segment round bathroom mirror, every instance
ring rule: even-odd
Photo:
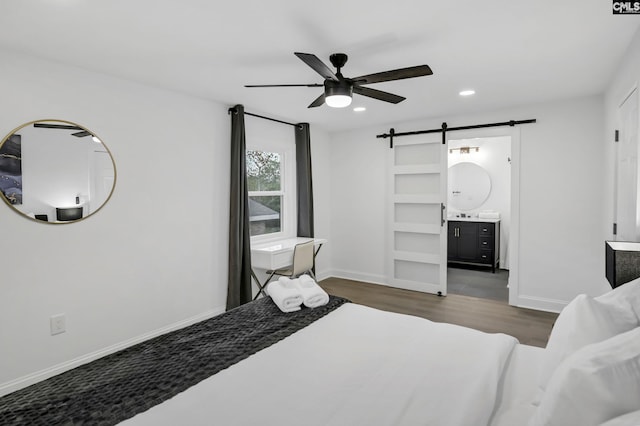
[[[491,181],[488,172],[483,168],[475,163],[467,162],[462,162],[449,167],[448,174],[449,200],[450,206],[462,211],[466,211],[476,209],[482,206],[489,196],[491,189]]]
[[[109,199],[115,186],[116,174],[115,164],[111,153],[95,133],[78,124],[62,120],[38,120],[21,125],[9,133],[0,143],[0,186],[1,198],[15,211],[31,219],[48,223],[72,223],[85,218],[97,212]]]

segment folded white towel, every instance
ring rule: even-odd
[[[313,308],[325,305],[329,302],[329,296],[309,275],[303,274],[297,280],[302,296],[304,305],[310,308]]]
[[[274,302],[282,312],[292,312],[300,310],[303,299],[299,286],[292,280],[286,277],[282,277],[277,281],[273,281],[269,283],[266,289],[267,294],[271,297]]]

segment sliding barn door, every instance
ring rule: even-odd
[[[387,279],[390,286],[418,291],[445,295],[447,266],[446,243],[447,236],[445,203],[447,187],[446,145],[442,145],[442,134],[436,133],[395,138],[392,149],[388,152],[387,219]]]

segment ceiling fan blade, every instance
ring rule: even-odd
[[[87,131],[83,130],[83,131],[76,132],[71,134],[72,136],[79,137],[85,137],[91,135],[91,133]]]
[[[397,95],[382,91],[373,89],[366,87],[362,87],[355,85],[353,87],[353,92],[358,94],[379,100],[387,102],[396,104],[406,99],[406,98]]]
[[[417,66],[404,68],[382,72],[366,75],[351,79],[359,84],[367,84],[411,78],[423,76],[432,75],[433,73],[428,65]]]
[[[46,123],[34,123],[33,126],[35,128],[43,128],[54,129],[75,130],[85,130],[80,127],[72,125],[65,125]]]
[[[325,85],[317,83],[313,83],[311,84],[283,84],[261,85],[245,85],[244,87],[252,88],[261,87],[322,87]]]
[[[323,105],[325,102],[325,97],[324,93],[323,93],[311,103],[308,107],[309,108],[317,107]]]
[[[294,54],[319,74],[326,79],[330,79],[335,81],[339,81],[338,77],[334,73],[334,72],[315,55],[306,53],[294,52]]]

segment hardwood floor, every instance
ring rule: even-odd
[[[541,347],[546,346],[547,340],[557,314],[509,306],[504,302],[461,295],[451,294],[445,297],[373,284],[337,278],[329,278],[318,283],[330,294],[346,298],[356,303],[387,311],[408,314],[425,318],[435,322],[445,322],[464,326],[491,333],[505,333],[515,337],[523,344]]]

